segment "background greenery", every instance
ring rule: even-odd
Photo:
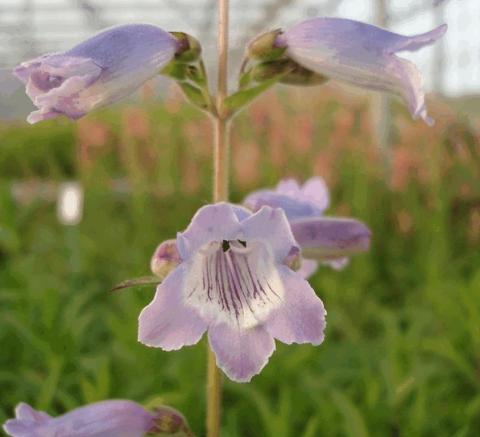
[[[316,173],[326,178],[333,192],[330,214],[352,216],[363,220],[374,231],[371,252],[357,257],[340,273],[322,267],[311,282],[328,309],[327,337],[322,347],[278,345],[266,369],[249,384],[224,383],[223,437],[276,436],[476,436],[480,427],[480,153],[476,128],[455,114],[445,104],[437,103],[433,112],[439,122],[433,130],[411,120],[403,108],[396,108],[389,167],[384,165],[373,140],[367,100],[326,89],[318,95],[309,90],[269,93],[240,115],[233,130],[233,201],[239,201],[252,189],[272,185],[285,175],[305,179]],[[0,125],[0,416],[2,423],[20,400],[55,415],[80,405],[107,398],[130,398],[147,404],[157,397],[186,413],[194,430],[202,436],[204,409],[205,342],[170,354],[144,347],[136,342],[137,316],[155,292],[151,287],[108,293],[110,287],[124,279],[149,274],[149,258],[158,243],[185,228],[195,210],[210,199],[211,139],[209,120],[176,96],[169,96],[162,106],[147,99],[138,107],[119,107],[94,114],[74,124],[62,119],[29,127],[23,122]],[[86,188],[84,221],[77,227],[64,227],[57,222],[54,201],[37,199],[35,192],[38,182],[54,183],[74,178],[82,180]],[[11,190],[14,181],[29,181],[14,201]]]

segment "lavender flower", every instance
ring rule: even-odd
[[[300,65],[317,73],[368,89],[390,92],[401,96],[406,103],[413,117],[423,119],[429,126],[434,122],[427,114],[424,93],[422,89],[422,77],[414,63],[396,56],[397,52],[418,50],[423,47],[432,44],[446,33],[447,25],[442,25],[426,33],[409,37],[397,34],[368,24],[347,19],[322,17],[308,20],[300,23],[277,36],[275,46],[286,48],[286,54]]]
[[[121,99],[134,91],[146,81],[156,75],[172,59],[180,48],[179,41],[169,33],[153,25],[141,24],[133,24],[114,27],[106,30],[63,53],[48,54],[26,62],[15,68],[14,73],[26,86],[26,92],[38,110],[31,113],[27,119],[31,124],[44,120],[56,117],[63,114],[72,119],[77,119],[96,108],[107,105]]]
[[[3,427],[8,435],[14,437],[141,437],[155,428],[155,415],[147,411],[137,403],[126,400],[110,400],[95,403],[75,409],[61,416],[54,418],[43,412],[35,410],[25,403],[21,403],[15,408],[16,418],[8,420]]]
[[[319,344],[324,340],[325,316],[326,312],[322,303],[308,283],[284,264],[296,244],[284,211],[266,206],[254,214],[243,208],[226,203],[204,206],[196,213],[187,229],[177,235],[177,248],[182,261],[158,287],[154,300],[141,312],[139,319],[139,341],[149,346],[161,348],[168,351],[197,343],[207,329],[210,345],[216,356],[218,366],[234,381],[246,382],[262,370],[275,348],[274,338],[285,343],[306,343]]]
[[[245,198],[244,205],[255,212],[265,205],[283,209],[290,223],[292,232],[301,250],[302,260],[298,271],[304,278],[308,278],[317,270],[319,261],[337,270],[341,269],[348,264],[348,255],[368,250],[371,233],[363,223],[351,219],[323,217],[324,212],[328,207],[330,202],[328,189],[323,179],[318,177],[312,177],[302,187],[293,179],[281,181],[274,190],[265,189],[253,192]]]

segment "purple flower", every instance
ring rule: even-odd
[[[15,68],[14,73],[26,86],[26,92],[38,110],[31,113],[27,120],[32,123],[56,117],[63,114],[72,119],[77,119],[94,109],[114,102],[133,92],[146,81],[156,75],[174,56],[179,47],[178,41],[169,33],[153,25],[141,24],[132,24],[110,28],[83,42],[66,52],[48,54],[26,62]]]
[[[254,214],[243,208],[226,203],[204,206],[196,213],[187,229],[177,235],[177,247],[182,261],[158,287],[154,300],[141,312],[139,319],[139,341],[149,346],[158,347],[168,351],[197,343],[207,329],[210,345],[216,356],[218,365],[233,381],[246,382],[262,370],[275,348],[275,339],[285,343],[311,343],[318,346],[324,339],[325,317],[326,312],[322,303],[308,283],[299,275],[285,265],[285,261],[296,246],[288,221],[283,211],[265,206]]]
[[[346,19],[321,17],[302,22],[277,36],[276,47],[286,47],[288,56],[302,66],[317,73],[368,89],[390,92],[401,96],[406,103],[413,117],[423,119],[429,126],[434,122],[427,114],[424,93],[422,89],[422,77],[416,66],[411,62],[396,56],[396,52],[415,51],[436,41],[446,32],[447,26],[442,25],[426,33],[409,37],[401,35],[364,23]]]
[[[243,203],[248,208],[255,211],[266,205],[271,207],[283,209],[290,223],[292,232],[297,243],[301,249],[302,260],[298,272],[306,279],[317,270],[319,261],[337,270],[341,269],[347,265],[349,255],[368,250],[370,241],[370,230],[362,223],[352,219],[341,218],[323,217],[323,213],[328,207],[330,202],[328,189],[323,179],[318,177],[312,177],[302,187],[293,179],[281,181],[273,191],[267,189],[256,191],[247,196]]]
[[[149,431],[155,428],[155,415],[147,411],[137,403],[126,400],[109,400],[95,403],[75,409],[61,416],[54,418],[43,412],[35,410],[25,403],[21,403],[15,408],[16,418],[8,420],[3,427],[8,435],[14,437],[142,437]]]
[[[319,177],[312,177],[301,186],[293,179],[287,179],[280,181],[274,190],[266,189],[256,191],[247,196],[243,202],[245,206],[254,211],[258,210],[263,206],[270,206],[274,208],[282,208],[290,221],[296,219],[310,217],[321,216],[329,206],[330,202],[329,190],[324,180]]]

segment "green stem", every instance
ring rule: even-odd
[[[215,132],[213,202],[228,201],[229,193],[228,183],[229,179],[229,153],[230,155],[228,122],[224,104],[227,94],[228,68],[228,50],[229,0],[218,0],[218,52],[219,56],[218,71],[217,109],[214,115]],[[215,355],[209,347],[208,351],[207,392],[207,416],[206,421],[207,437],[220,437],[221,400],[221,375],[216,363]]]

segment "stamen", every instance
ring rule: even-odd
[[[223,240],[222,244],[222,248],[223,252],[227,252],[229,250],[230,246],[230,244],[228,240]]]
[[[247,248],[247,246],[246,242],[238,240],[237,241],[231,242],[230,247],[233,252],[240,254],[246,254],[244,255],[251,253],[254,247],[253,244],[249,244]]]
[[[209,244],[209,245],[205,247],[200,248],[199,251],[200,254],[206,256],[210,255],[214,253],[219,249],[220,245],[221,244],[215,241],[214,241],[210,243]]]

